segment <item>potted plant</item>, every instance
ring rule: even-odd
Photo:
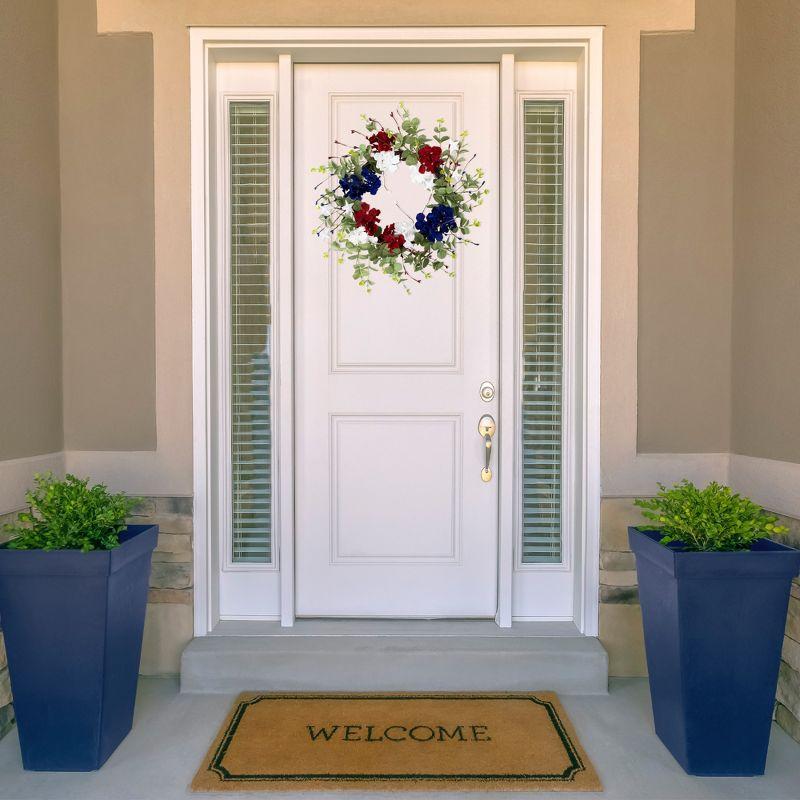
[[[656,733],[688,774],[703,776],[761,775],[764,771],[791,583],[800,568],[800,551],[767,538],[787,531],[753,502],[714,482],[702,490],[685,480],[669,489],[661,485],[656,498],[635,501],[653,526],[629,527],[629,542],[636,559],[651,694]]]
[[[125,525],[125,521],[136,501],[121,494],[111,494],[103,484],[92,486],[70,474],[60,481],[49,474],[35,476],[36,487],[25,495],[30,508],[19,516],[18,524],[5,527],[12,538],[0,547],[0,615],[5,635],[14,705],[25,770],[84,771],[99,769],[131,729],[140,656],[152,551],[156,545],[158,529],[155,525]]]

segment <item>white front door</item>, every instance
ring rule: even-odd
[[[498,171],[498,64],[302,64],[295,66],[295,378],[296,420],[295,449],[296,610],[302,616],[387,617],[494,617],[497,604],[498,482],[481,480],[486,448],[477,426],[482,415],[491,414],[500,426],[497,398],[484,402],[478,390],[484,380],[496,386],[499,378],[499,291],[497,177]],[[477,213],[482,225],[473,234],[479,246],[462,246],[453,278],[441,273],[406,292],[380,275],[370,295],[356,284],[347,265],[323,259],[324,244],[314,234],[319,175],[309,170],[341,150],[335,142],[352,143],[363,126],[362,114],[385,120],[402,100],[430,134],[440,116],[454,134],[466,129],[476,164],[484,169],[490,194]],[[384,224],[421,210],[427,198],[403,166],[370,202],[381,209]]]

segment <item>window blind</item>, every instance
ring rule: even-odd
[[[232,561],[242,563],[272,563],[272,451],[270,405],[271,363],[270,254],[270,101],[253,101],[232,101],[229,106],[230,186],[230,298],[231,429],[232,509]]]
[[[562,448],[563,299],[563,194],[564,172],[564,101],[524,100],[523,105],[523,268],[524,278],[522,326],[522,563],[559,563],[562,559],[561,515]]]

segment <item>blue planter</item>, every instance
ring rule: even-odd
[[[628,539],[636,558],[650,685],[656,733],[687,773],[702,776],[750,776],[764,773],[791,582],[800,569],[800,551],[762,538],[747,552],[682,552],[679,545],[662,546],[658,531],[639,531],[631,526]]]
[[[120,536],[120,545],[112,550],[85,553],[73,550],[44,551],[0,549],[0,617],[5,635],[14,704],[24,769],[43,771],[88,771],[100,768],[131,729],[139,665],[152,552],[157,542],[158,526],[129,526]]]

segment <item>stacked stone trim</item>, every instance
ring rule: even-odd
[[[153,554],[146,620],[140,671],[145,675],[178,673],[181,652],[193,635],[193,522],[191,497],[148,497],[134,511],[129,521],[132,524],[159,524],[158,544]]]
[[[778,685],[775,718],[779,725],[796,740],[800,743],[800,579],[796,578],[793,582],[790,597]],[[800,549],[800,520],[780,515],[781,523],[790,528],[784,542]]]
[[[641,524],[644,520],[631,498],[604,498],[601,505],[600,594],[600,638],[609,655],[609,671],[611,675],[621,677],[646,676],[647,672],[644,647],[635,560],[628,544],[627,526]]]
[[[193,525],[191,497],[150,497],[143,499],[128,521],[132,524],[158,524],[160,528],[158,543],[152,558],[152,567],[141,666],[142,674],[178,673],[180,652],[192,637],[193,569]],[[0,738],[13,726],[14,718],[10,682],[2,632],[0,628]],[[0,516],[0,542],[2,542],[2,525],[17,519],[15,512]]]
[[[13,727],[14,719],[9,671],[3,633],[0,627],[0,739]],[[9,538],[3,532],[4,525],[15,521],[18,511],[0,515],[0,544]],[[2,620],[0,620],[0,626],[2,625]]]

